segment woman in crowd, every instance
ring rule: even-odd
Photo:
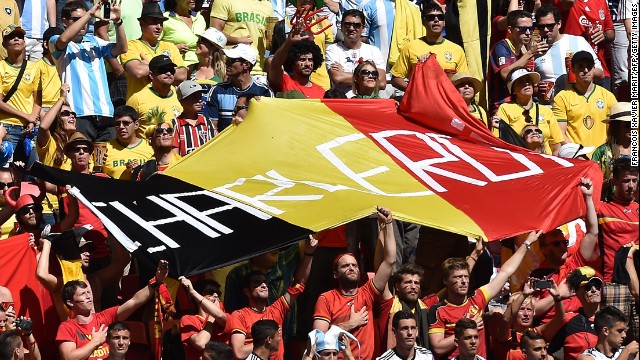
[[[165,0],[165,16],[169,18],[164,22],[163,31],[159,39],[160,40],[168,41],[174,43],[179,49],[188,68],[190,73],[194,66],[199,62],[196,53],[198,39],[198,35],[203,34],[206,28],[206,23],[204,18],[198,13],[193,11],[195,4],[195,0]]]
[[[612,169],[614,161],[620,157],[631,156],[631,103],[627,102],[620,102],[611,106],[610,114],[608,118],[601,122],[608,123],[606,142],[598,147],[594,152],[592,156],[592,160],[598,162],[602,171],[604,176],[604,180],[602,192],[602,200],[611,201],[613,194],[613,187],[610,181],[612,177]]]
[[[538,83],[540,79],[540,75],[536,72],[531,72],[527,69],[523,67],[517,67],[511,71],[507,78],[507,87],[511,95],[511,101],[500,105],[497,114],[500,118],[510,125],[517,134],[521,133],[526,125],[534,124],[542,131],[544,144],[545,153],[550,154],[557,154],[560,147],[565,141],[563,134],[551,109],[545,106],[541,106],[533,100],[534,85]]]
[[[352,91],[356,95],[352,98],[365,99],[381,98],[379,96],[380,85],[379,74],[374,62],[370,60],[364,60],[359,63],[354,70],[353,80],[354,80]]]
[[[197,68],[192,73],[190,79],[202,85],[205,90],[209,90],[211,86],[223,81],[226,79],[226,70],[225,66],[224,55],[220,50],[226,46],[227,39],[222,32],[217,29],[210,27],[200,36],[197,42],[195,52],[197,56],[198,60]]]
[[[528,149],[538,153],[545,153],[544,142],[544,137],[541,130],[535,125],[527,125],[522,129],[521,135]]]
[[[451,80],[454,85],[465,101],[471,114],[482,121],[485,125],[489,126],[488,121],[489,121],[486,113],[484,109],[475,103],[475,95],[480,92],[482,88],[482,84],[479,80],[467,73],[463,72],[458,72],[453,76]]]
[[[44,116],[39,127],[36,139],[36,146],[40,161],[45,165],[60,169],[71,170],[71,162],[65,155],[63,150],[68,141],[69,137],[76,131],[76,115],[65,101],[67,93],[70,88],[68,84],[62,84],[60,91],[60,97]]]

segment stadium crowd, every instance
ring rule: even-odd
[[[51,295],[60,324],[49,339],[36,338],[32,321],[15,304],[16,294],[0,284],[0,360],[31,358],[90,359],[239,359],[262,360],[304,359],[419,360],[439,359],[638,360],[639,255],[638,168],[631,166],[631,123],[629,47],[632,0],[503,0],[491,5],[477,1],[491,17],[488,59],[482,71],[469,65],[477,62],[464,46],[446,38],[460,30],[444,22],[457,16],[448,2],[397,0],[163,0],[96,0],[2,0],[0,53],[0,170],[2,239],[27,238],[37,257],[36,279]],[[37,161],[58,169],[138,182],[169,168],[228,128],[242,124],[252,102],[263,97],[280,97],[291,103],[307,98],[403,99],[416,64],[434,55],[472,114],[497,137],[534,152],[596,162],[602,170],[603,192],[594,194],[592,179],[582,178],[579,184],[586,210],[582,218],[546,233],[538,231],[490,243],[393,219],[392,210],[380,207],[373,216],[314,234],[299,244],[260,255],[220,271],[174,280],[164,259],[154,269],[137,262],[86,206],[77,200],[73,188],[48,184],[24,171]],[[55,337],[55,349],[45,349],[38,345]]]

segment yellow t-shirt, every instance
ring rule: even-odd
[[[272,17],[274,12],[271,1],[261,0],[215,0],[212,5],[211,14],[211,24],[214,18],[226,21],[223,31],[224,33],[234,37],[242,37],[250,34],[252,42],[251,46],[257,51],[259,58],[252,70],[252,75],[263,75],[266,46],[265,36],[266,22],[268,17]]]
[[[52,107],[60,97],[61,80],[56,67],[55,64],[49,64],[44,57],[36,62],[39,68],[40,74],[40,83],[39,87],[42,92],[42,107]]]
[[[39,157],[40,162],[48,166],[58,168],[64,170],[71,170],[71,162],[68,157],[64,156],[64,162],[59,166],[55,166],[54,162],[56,150],[56,143],[54,139],[50,136],[47,144],[43,147],[36,145],[36,149]],[[59,207],[57,196],[47,194],[48,201],[43,201],[44,213],[51,213],[54,209],[58,209]]]
[[[538,126],[543,133],[545,153],[552,154],[550,145],[558,144],[564,141],[563,135],[561,130],[551,109],[543,105],[538,105],[539,114],[536,114],[536,105],[535,103],[529,111],[532,120],[531,124],[525,121],[524,109],[520,104],[510,102],[501,104],[497,111],[497,115],[514,129],[519,135],[526,125],[536,124],[536,115],[538,118]]]
[[[143,61],[145,58],[148,62],[154,57],[158,55],[167,55],[176,64],[178,68],[184,68],[185,66],[184,60],[175,44],[167,41],[159,41],[155,48],[151,47],[145,40],[137,39],[128,41],[127,45],[128,49],[126,53],[121,55],[120,59],[124,68],[129,61]],[[127,99],[137,92],[141,90],[151,82],[148,77],[140,79],[134,77],[129,72],[125,71],[127,82]]]
[[[402,78],[410,78],[414,68],[420,56],[430,53],[435,54],[438,62],[445,71],[460,72],[469,72],[464,50],[458,45],[445,39],[440,42],[433,44],[427,44],[422,38],[413,40],[406,44],[402,49],[395,64],[389,72],[395,77]]]
[[[149,85],[140,91],[134,94],[128,99],[126,104],[134,108],[138,113],[140,127],[137,132],[138,137],[142,139],[146,139],[145,132],[150,125],[153,118],[157,119],[162,114],[162,118],[164,122],[168,122],[176,118],[182,113],[183,109],[177,98],[175,89],[173,89],[167,97],[162,97],[155,92]]]
[[[127,180],[130,179],[130,173],[123,174],[126,169],[127,163],[131,161],[137,161],[138,164],[143,164],[153,156],[153,150],[147,141],[142,139],[135,145],[128,147],[122,145],[115,139],[107,143],[107,158],[103,170],[104,173],[114,178]]]
[[[611,104],[612,105],[618,102],[612,93],[600,86],[594,85],[594,88],[590,94],[579,95],[572,86],[560,92],[554,97],[553,110],[555,116],[559,122],[567,122],[567,127],[566,134],[569,141],[587,146],[592,146],[596,147],[602,144],[606,141],[606,136],[607,124],[601,122],[609,116]]]
[[[3,1],[2,5],[3,11],[0,11],[0,29],[4,30],[4,29],[10,25],[21,26],[21,16],[16,1]],[[6,59],[7,55],[6,50],[4,46],[0,46],[0,60]]]
[[[32,113],[35,100],[33,93],[40,87],[40,73],[39,68],[35,62],[27,61],[27,65],[17,90],[9,100],[8,105],[18,110],[28,114]],[[0,84],[2,93],[7,94],[13,85],[22,66],[15,66],[9,63],[5,59],[0,62]],[[23,125],[21,119],[4,113],[0,113],[0,123],[15,125]]]
[[[316,71],[312,73],[311,78],[311,82],[321,87],[326,90],[329,90],[331,86],[330,79],[324,62]],[[314,35],[313,42],[318,45],[324,58],[325,58],[326,46],[333,43],[334,41],[333,33],[332,32],[330,27],[329,29],[318,35]],[[316,25],[313,30],[318,31],[326,26],[332,24],[327,20],[323,20],[320,24]]]

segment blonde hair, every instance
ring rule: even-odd
[[[354,75],[353,80],[352,89],[353,93],[357,95],[359,94],[358,89],[358,85],[359,85],[358,81],[360,77],[359,74],[363,67],[367,65],[372,66],[376,72],[377,68],[375,64],[372,60],[364,60],[359,62],[359,63],[354,70],[353,75]],[[380,81],[379,76],[376,80],[376,84],[373,91],[373,94],[378,94],[380,85]]]

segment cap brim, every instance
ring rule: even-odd
[[[580,286],[584,286],[594,282],[600,284],[600,287],[602,287],[604,283],[604,281],[600,278],[596,276],[593,276],[587,280],[580,283]]]
[[[26,35],[26,31],[23,29],[19,27],[18,27],[13,30],[5,35],[3,35],[3,43],[5,38],[10,37],[8,36],[17,32],[23,34],[21,35]]]

